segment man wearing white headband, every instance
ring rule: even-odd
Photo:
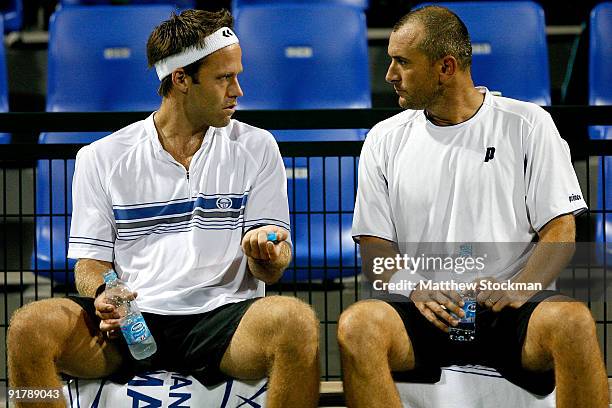
[[[242,71],[240,44],[232,28],[232,17],[227,11],[213,12],[188,10],[156,26],[147,43],[148,60],[160,79],[161,108],[147,118],[83,148],[77,156],[73,187],[73,210],[68,257],[79,259],[75,270],[76,284],[81,296],[38,301],[21,309],[13,317],[8,341],[11,385],[15,387],[60,387],[59,372],[86,379],[112,375],[116,381],[129,379],[138,372],[166,369],[192,375],[205,385],[213,385],[229,377],[248,380],[269,377],[266,407],[317,407],[319,382],[318,337],[319,322],[311,308],[294,297],[264,296],[265,283],[277,282],[292,258],[285,171],[277,144],[270,133],[231,119],[239,97],[243,95],[237,77]],[[158,348],[155,354],[143,360],[133,360],[119,331],[119,312],[105,297],[103,274],[113,268],[134,294]]]

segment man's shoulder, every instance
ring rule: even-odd
[[[87,149],[91,151],[100,159],[105,159],[115,161],[125,153],[129,151],[135,146],[142,143],[147,137],[144,120],[131,124],[111,134],[91,143]]]
[[[386,138],[390,134],[397,131],[403,132],[409,124],[413,123],[420,118],[423,117],[422,110],[405,110],[397,114],[378,123],[372,128],[368,134],[368,138],[372,142],[378,141]]]
[[[254,150],[264,149],[272,145],[277,145],[273,135],[268,131],[234,119],[233,118],[225,128],[222,128],[222,132],[226,137],[229,142],[237,143],[249,148],[249,150],[256,149]]]
[[[492,96],[488,103],[496,112],[511,118],[525,121],[533,126],[536,122],[544,120],[550,117],[550,114],[540,106],[534,103],[501,96]]]

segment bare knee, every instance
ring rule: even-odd
[[[272,347],[271,354],[288,353],[295,356],[302,356],[310,358],[318,353],[319,341],[319,321],[311,307],[298,299],[292,297],[274,296],[265,299],[270,299],[267,307],[268,319],[267,324]]]
[[[386,353],[390,348],[389,327],[389,306],[382,302],[376,301],[362,301],[351,306],[341,314],[338,324],[338,331],[337,336],[339,345],[342,352],[354,355],[370,355],[374,352],[382,352]]]
[[[541,342],[549,351],[552,355],[559,348],[568,348],[574,351],[579,351],[579,346],[597,342],[595,323],[589,310],[585,305],[580,302],[573,301],[569,302],[547,301],[540,304],[533,313],[529,328],[533,328],[534,333]]]
[[[364,301],[354,304],[341,314],[338,325],[338,339],[343,365],[347,369],[360,367],[383,366],[395,371],[408,370],[414,368],[414,356],[411,343],[402,320],[393,307],[383,301]]]
[[[586,306],[567,297],[567,301],[549,300],[541,303],[536,307],[529,320],[527,333],[522,352],[522,363],[525,368],[537,371],[551,370],[556,363],[586,356],[589,353],[595,352],[598,347],[594,322],[589,310]]]

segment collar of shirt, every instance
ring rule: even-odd
[[[155,111],[150,116],[145,119],[145,125],[144,127],[147,135],[152,145],[154,154],[157,159],[175,161],[172,157],[163,147],[159,139],[157,130],[154,121],[154,116],[157,111]],[[206,132],[202,143],[198,151],[194,154],[194,158],[210,143],[212,139],[222,128],[217,128],[210,126]]]

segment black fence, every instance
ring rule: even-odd
[[[313,306],[321,320],[322,375],[327,380],[340,378],[339,355],[335,336],[339,312],[361,298],[358,249],[349,236],[357,182],[357,165],[362,142],[286,142],[279,144],[286,166],[294,248],[294,259],[281,282],[268,287],[268,293],[297,296]],[[3,290],[0,336],[5,340],[11,313],[21,305],[38,299],[74,293],[72,263],[65,257],[71,209],[70,190],[74,158],[81,144],[21,144],[15,139],[11,145],[0,145],[0,266],[4,272],[0,279]],[[590,212],[578,218],[578,240],[586,242],[606,241],[605,219],[612,211],[601,200],[612,185],[606,178],[606,156],[612,156],[612,140],[589,140],[588,125],[612,125],[612,107],[550,107],[550,111],[564,137],[570,145],[574,163]],[[303,111],[244,111],[235,113],[237,119],[266,129],[315,129],[368,128],[400,111],[391,109],[375,110]],[[112,131],[147,116],[145,112],[126,113],[16,113],[0,114],[0,132]],[[604,250],[602,260],[585,260],[572,264],[560,286],[581,287],[574,282],[597,276],[604,288],[603,299],[586,299],[596,319],[602,348],[608,361],[612,336],[607,336],[612,314],[607,301],[608,253]],[[1,372],[0,385],[7,382],[6,347],[0,349]]]

